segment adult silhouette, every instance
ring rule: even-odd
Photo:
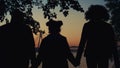
[[[12,12],[11,13],[11,22],[8,24],[4,25],[0,27],[0,68],[28,68],[29,64],[29,60],[31,60],[31,63],[34,64],[35,64],[35,56],[34,41],[31,29],[30,30],[29,26],[25,25],[24,18],[24,13],[20,12],[18,9],[16,9]],[[34,66],[33,64],[32,66]]]
[[[49,35],[42,40],[39,50],[39,53],[37,57],[37,62],[38,60],[37,67],[42,61],[42,68],[68,68],[68,64],[67,60],[68,60],[73,64],[75,64],[75,60],[74,57],[71,52],[67,41],[66,37],[62,36],[60,33],[61,29],[59,28],[63,25],[62,21],[59,21],[51,20],[46,23],[46,24],[48,27],[49,31]]]
[[[85,16],[86,20],[90,20],[88,22],[84,24],[82,32],[81,40],[79,46],[76,59],[78,64],[80,64],[81,57],[83,52],[84,51],[84,56],[86,57],[87,67],[90,68],[108,68],[108,61],[112,56],[113,55],[114,57],[116,68],[120,68],[118,66],[118,56],[116,43],[115,36],[112,26],[105,21],[108,21],[109,19],[109,15],[107,10],[104,6],[98,5],[91,5],[88,10],[87,12],[86,10]],[[84,50],[85,49],[85,52]]]

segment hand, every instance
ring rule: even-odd
[[[31,68],[38,68],[36,67],[30,66],[32,67],[28,67]]]
[[[32,66],[28,68],[38,68],[38,66],[36,65],[30,65]]]
[[[119,63],[115,63],[115,68],[120,68],[120,63],[118,62]]]
[[[74,66],[76,67],[80,66],[80,61],[76,60]]]
[[[80,68],[80,66],[76,66],[78,67],[74,67],[76,68]]]
[[[74,65],[75,67],[80,66],[80,63],[75,63]]]
[[[80,60],[77,60],[76,58],[76,65],[79,66],[80,64]]]

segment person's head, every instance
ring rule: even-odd
[[[11,20],[13,23],[17,23],[15,22],[19,23],[23,23],[24,21],[25,13],[22,12],[18,9],[16,9],[12,11],[11,14]]]
[[[86,20],[97,20],[108,21],[110,16],[107,9],[103,6],[101,5],[92,5],[87,9],[89,10],[85,12],[85,16]]]
[[[49,33],[59,33],[61,31],[61,27],[63,24],[63,22],[61,21],[49,20],[46,24],[47,27],[48,25]]]

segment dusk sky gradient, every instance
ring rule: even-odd
[[[59,12],[59,8],[57,8],[54,10],[53,11],[57,12],[58,16],[57,14],[57,19],[55,20],[62,20],[63,22],[63,26],[61,28],[61,34],[66,37],[67,37],[68,42],[70,46],[78,46],[80,41],[82,29],[83,26],[86,21],[84,18],[84,13],[79,12],[72,9],[70,9],[69,15],[66,17],[65,18],[63,14]],[[34,8],[33,11],[33,15],[34,19],[40,22],[41,28],[39,29],[45,30],[46,33],[43,35],[43,38],[48,35],[48,30],[46,25],[45,25],[48,20],[46,19],[44,19],[43,13],[42,11],[37,9],[38,8]],[[101,5],[105,5],[105,4],[104,0],[78,0],[81,5],[85,11],[87,10],[90,5],[94,5],[97,4]],[[38,34],[36,37],[35,35],[36,45],[38,45],[38,38],[39,40],[38,36],[39,38]]]
[[[68,42],[70,46],[78,46],[80,41],[82,29],[83,26],[86,21],[84,18],[84,13],[79,12],[72,9],[70,9],[69,15],[66,17],[65,18],[63,14],[59,12],[59,7],[54,10],[51,11],[55,11],[57,14],[57,19],[55,20],[62,20],[63,22],[63,26],[61,28],[61,34],[66,37]],[[43,38],[49,34],[48,31],[48,29],[46,25],[45,25],[48,20],[49,19],[44,19],[43,13],[41,9],[37,9],[37,7],[34,7],[32,11],[33,11],[33,17],[36,21],[40,22],[40,26],[41,28],[39,29],[44,30],[45,30],[45,35],[44,33]],[[85,11],[87,10],[90,5],[93,5],[97,4],[101,5],[105,5],[105,4],[104,0],[78,0],[81,5]],[[35,41],[36,46],[38,46],[39,33],[38,35],[34,35]],[[7,17],[10,19],[10,18],[9,14]],[[0,23],[1,26],[3,23]],[[42,0],[44,1],[46,0]]]

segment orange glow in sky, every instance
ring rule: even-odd
[[[74,10],[70,9],[69,15],[67,17],[63,17],[65,16],[61,13],[60,13],[58,9],[60,9],[58,8],[52,11],[55,11],[57,14],[57,19],[55,20],[59,20],[63,21],[63,26],[61,28],[61,34],[66,37],[68,42],[70,46],[78,46],[80,41],[81,36],[82,28],[84,24],[85,22],[86,24],[86,20],[84,18],[84,13],[78,12]],[[48,31],[47,26],[45,25],[48,20],[49,19],[44,19],[43,13],[41,9],[37,9],[37,7],[34,7],[32,11],[33,11],[33,18],[40,23],[40,28],[41,26],[40,30],[45,30],[45,34],[43,34],[43,38],[47,36],[49,34]],[[99,4],[104,5],[105,1],[104,3],[104,0],[78,0],[85,11],[87,10],[90,5],[95,4]],[[35,45],[36,47],[40,45],[38,45],[39,43],[39,33],[36,35],[33,34],[35,42]],[[2,25],[1,22],[0,25]],[[41,38],[40,41],[41,43]]]
[[[63,22],[63,26],[61,28],[61,34],[66,37],[68,42],[70,46],[78,46],[80,39],[82,29],[84,22],[85,24],[84,13],[78,12],[74,10],[71,10],[68,16],[66,17],[64,17],[62,13],[58,13],[56,21],[57,20],[62,20]],[[42,12],[40,14],[40,10],[36,10],[36,9],[32,11],[36,13],[33,13],[34,16],[33,16],[35,20],[39,21],[40,23],[41,28],[39,29],[45,30],[45,35],[44,33],[43,38],[49,34],[48,31],[47,26],[45,25],[48,20],[46,19],[44,19]],[[38,37],[39,39],[38,35],[36,36],[35,37],[36,46],[38,46]]]
[[[57,19],[55,20],[62,20],[63,22],[63,26],[61,28],[61,34],[66,37],[69,44],[69,46],[78,46],[80,41],[81,37],[82,28],[84,24],[85,23],[87,22],[84,17],[84,13],[78,12],[74,10],[70,9],[69,15],[66,17],[64,17],[62,13],[59,12],[59,10],[52,10],[55,11],[57,14]],[[45,35],[44,33],[43,38],[49,34],[48,31],[47,26],[45,25],[48,20],[49,19],[44,19],[43,13],[39,8],[39,10],[35,7],[33,10],[33,15],[34,19],[38,21],[39,23],[40,21],[40,24],[41,28],[39,29],[45,30]],[[104,1],[102,0],[87,0],[83,1],[81,0],[80,3],[84,10],[86,11],[91,4],[99,4],[104,5]],[[38,34],[36,37],[35,35],[35,41],[37,47],[38,45],[38,38],[39,40]]]

